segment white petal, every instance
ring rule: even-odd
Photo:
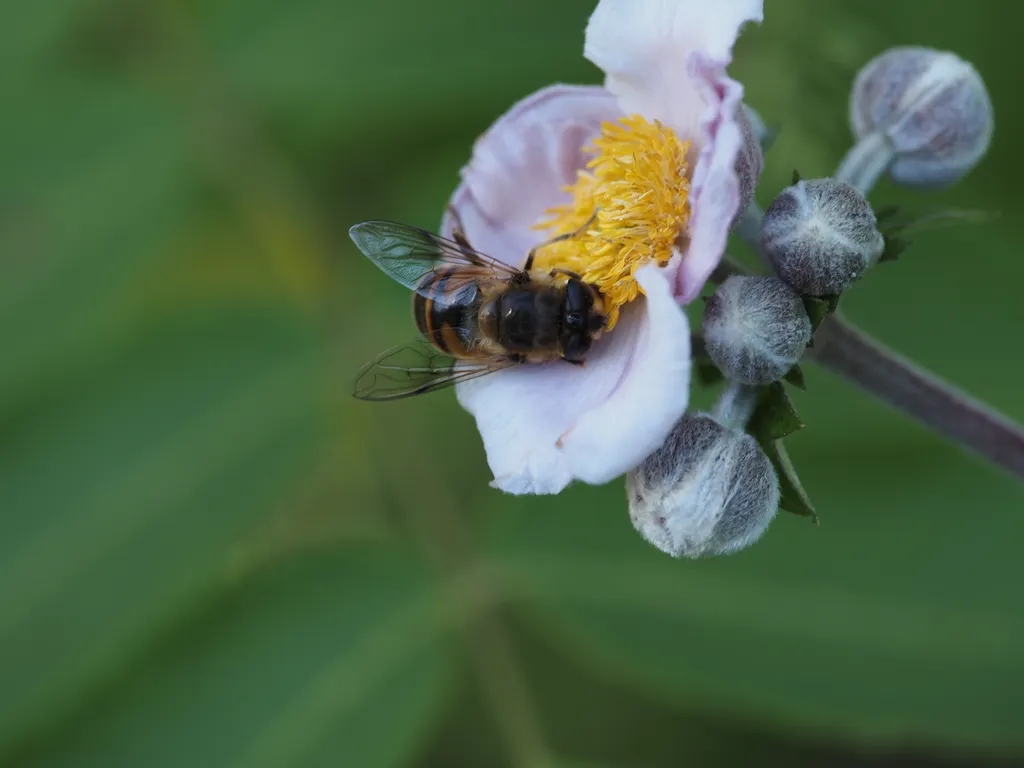
[[[735,169],[744,134],[735,117],[742,101],[743,87],[725,74],[740,27],[746,22],[763,19],[763,0],[601,0],[591,17],[586,34],[585,55],[606,72],[606,87],[618,97],[623,111],[661,120],[675,129],[681,138],[692,140],[695,148],[690,203],[689,244],[674,291],[683,303],[694,300],[723,255],[729,230],[740,209],[740,182]]]
[[[705,106],[698,84],[692,74],[692,54],[697,53],[728,64],[740,28],[746,21],[760,21],[763,17],[763,0],[600,0],[588,23],[585,44],[585,56],[605,72],[607,89],[618,97],[624,112],[660,119],[675,129],[685,138],[695,137]]]
[[[584,167],[587,159],[581,149],[600,133],[600,123],[619,119],[622,115],[613,96],[600,87],[554,85],[536,92],[513,106],[475,144],[471,160],[462,171],[462,181],[449,203],[461,220],[469,240],[476,249],[514,265],[521,264],[529,250],[545,237],[545,233],[532,229],[548,208],[567,203],[570,197],[563,188],[575,181],[577,172]],[[450,236],[454,223],[454,217],[447,213],[442,224],[442,233]]]
[[[583,368],[561,362],[520,367],[457,385],[459,402],[476,418],[497,488],[513,494],[556,494],[575,479],[595,484],[605,483],[635,467],[662,444],[688,404],[690,361],[689,326],[685,315],[672,296],[674,266],[665,269],[650,265],[637,272],[637,279],[647,295],[626,308],[614,330],[596,343]]]

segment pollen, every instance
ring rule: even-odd
[[[572,195],[571,203],[546,211],[547,218],[535,227],[551,232],[551,240],[538,248],[534,261],[534,271],[568,271],[579,275],[583,281],[595,286],[603,296],[608,319],[607,329],[614,327],[621,307],[637,298],[641,291],[634,277],[636,270],[649,262],[666,265],[690,217],[687,155],[691,144],[680,140],[671,129],[656,121],[652,123],[637,115],[602,125],[601,134],[584,151],[594,156],[572,184],[564,189]]]

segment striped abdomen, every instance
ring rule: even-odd
[[[460,273],[458,268],[451,267],[428,273],[421,282],[413,301],[413,311],[417,327],[424,337],[440,350],[457,358],[478,358],[492,356],[475,344],[479,334],[477,317],[481,298],[478,284],[475,279]]]

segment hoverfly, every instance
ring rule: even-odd
[[[350,236],[360,250],[388,275],[413,292],[413,315],[422,337],[383,353],[363,367],[356,380],[354,396],[367,400],[391,400],[426,393],[512,366],[563,360],[581,366],[589,349],[606,324],[603,300],[599,292],[574,273],[562,272],[570,278],[561,286],[554,281],[559,269],[540,276],[531,272],[537,247],[530,252],[521,270],[472,249],[459,225],[450,240],[424,230],[386,221],[367,221],[351,227]]]

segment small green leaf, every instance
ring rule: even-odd
[[[804,376],[802,370],[799,365],[795,365],[786,375],[783,379],[787,382],[801,390],[806,390],[806,386]]]
[[[437,583],[412,554],[395,549],[350,547],[311,552],[244,574],[187,619],[188,623],[164,636],[142,660],[125,661],[126,669],[102,694],[102,706],[81,707],[61,723],[53,738],[40,739],[18,765],[84,768],[114,766],[238,766],[267,768],[308,767],[345,764],[368,768],[389,768],[411,764],[445,706],[451,671],[444,643],[446,624]]]
[[[763,389],[756,409],[748,424],[748,431],[758,442],[772,463],[779,478],[781,494],[780,507],[798,515],[811,517],[817,522],[814,509],[803,489],[795,470],[781,441],[785,437],[803,428],[804,424],[800,419],[782,384],[777,382]]]
[[[791,184],[794,185],[798,184],[802,179],[802,178],[798,170],[794,169],[792,176]]]
[[[880,262],[895,261],[913,243],[905,236],[916,231],[963,223],[984,223],[998,217],[998,212],[950,208],[931,211],[910,211],[900,206],[886,206],[875,213],[878,229],[884,237],[885,245]]]
[[[901,210],[899,206],[894,205],[890,205],[879,209],[875,213],[876,223],[880,231],[881,230],[897,221],[897,218],[900,214]]]
[[[829,314],[834,313],[838,309],[838,305],[842,294],[833,294],[822,297],[828,304],[828,310]]]
[[[884,238],[884,249],[879,262],[896,261],[905,250],[911,245],[911,241],[895,235],[890,236],[886,235]]]
[[[809,296],[803,296],[802,299],[808,315],[811,321],[812,331],[817,329],[830,312],[830,306],[827,300]]]
[[[773,440],[766,443],[761,443],[762,448],[775,468],[780,484],[780,507],[784,510],[801,516],[810,517],[817,526],[819,521],[814,507],[800,481],[795,469],[781,440]]]
[[[801,429],[805,426],[799,417],[784,387],[779,381],[763,388],[756,410],[748,423],[748,432],[764,442],[780,439]]]

